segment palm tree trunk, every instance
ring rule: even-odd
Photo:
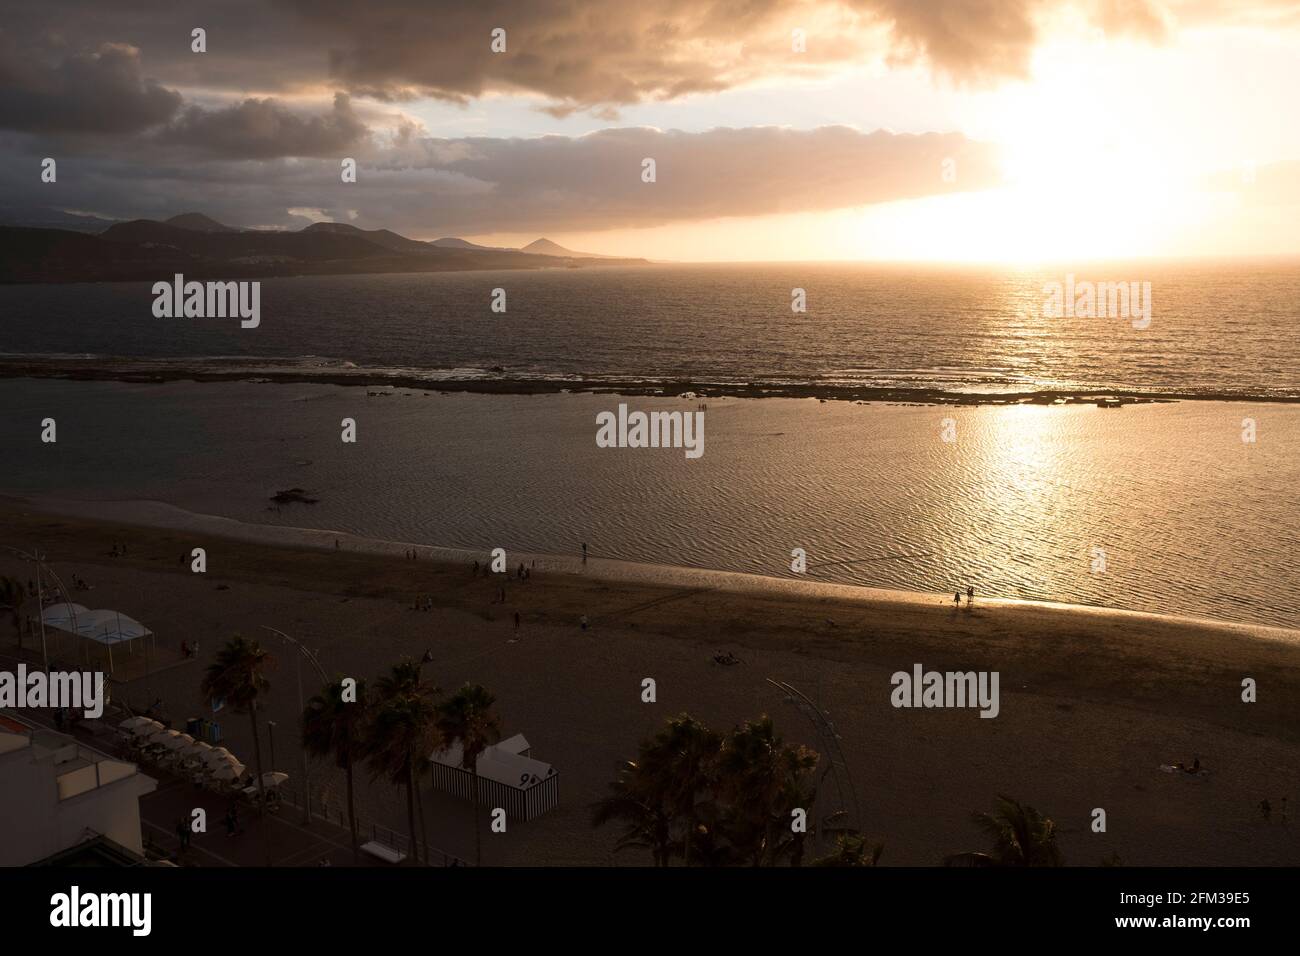
[[[359,865],[359,858],[358,835],[355,811],[353,776],[353,768],[351,759],[349,759],[346,768],[347,797],[350,834],[354,865]]]
[[[416,848],[416,832],[413,785],[413,776],[408,764],[406,775],[406,780],[408,811],[408,824],[411,847],[411,854],[417,865],[419,861],[418,852]]]
[[[259,798],[259,820],[263,836],[266,863],[267,867],[273,866],[270,843],[269,830],[265,816],[265,796],[257,717],[257,705],[255,699],[250,706],[249,713],[253,738],[256,780]]]
[[[416,805],[418,814],[424,861],[426,865],[429,863],[429,854],[427,840],[427,832],[425,824],[425,816],[421,794],[419,777],[412,770],[412,774],[415,780]]]

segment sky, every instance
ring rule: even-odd
[[[842,260],[1031,261],[1300,254],[1300,129],[1293,102],[1300,85],[1300,3],[1275,0],[609,0],[366,0],[115,1],[9,0],[0,30],[0,222],[46,223],[51,212],[108,219],[160,218],[195,210],[241,227],[297,228],[333,220],[428,239],[454,235],[493,245],[520,246],[542,235],[578,250],[670,260]],[[56,182],[41,182],[41,161],[56,159]],[[342,182],[343,159],[356,159],[357,182]]]

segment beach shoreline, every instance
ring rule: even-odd
[[[190,511],[163,501],[131,499],[71,499],[42,496],[11,495],[0,491],[0,510],[27,508],[56,515],[170,531],[187,532],[276,548],[305,548],[326,553],[334,550],[336,541],[351,553],[393,558],[410,550],[424,560],[449,567],[476,562],[486,565],[487,551],[436,546],[416,542],[381,539],[325,528],[250,523],[232,518]],[[520,563],[551,573],[580,576],[595,581],[672,588],[693,588],[810,601],[826,600],[854,604],[922,608],[951,602],[946,593],[881,588],[812,580],[807,577],[779,577],[718,569],[659,564],[605,557],[593,551],[587,561],[577,554],[511,551],[510,572]],[[1115,607],[979,595],[981,607],[1045,609],[1117,620],[1147,620],[1170,626],[1217,628],[1261,639],[1288,642],[1300,649],[1300,629],[1172,614],[1161,614]]]

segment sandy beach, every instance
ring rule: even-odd
[[[146,623],[157,633],[157,669],[114,690],[140,709],[159,696],[174,722],[207,712],[198,690],[203,668],[222,641],[237,632],[265,638],[278,657],[265,717],[277,721],[276,764],[296,776],[294,659],[261,626],[283,629],[316,650],[328,672],[371,679],[398,659],[434,653],[428,672],[445,691],[474,680],[496,694],[504,734],[525,733],[536,757],[555,765],[561,776],[561,807],[484,841],[484,862],[505,865],[648,864],[645,854],[612,854],[615,830],[591,828],[588,809],[641,738],[684,709],[719,730],[768,712],[786,739],[817,746],[813,727],[766,679],[786,680],[819,701],[837,725],[867,835],[884,843],[883,865],[933,865],[949,853],[986,848],[970,812],[991,809],[998,792],[1026,801],[1056,821],[1067,863],[1092,866],[1115,856],[1125,865],[1293,865],[1300,861],[1300,824],[1279,820],[1284,796],[1295,818],[1300,760],[1300,632],[1060,605],[981,600],[954,610],[951,595],[921,595],[709,573],[657,571],[571,556],[510,555],[510,567],[537,562],[528,581],[507,577],[505,604],[495,602],[503,581],[471,574],[471,554],[423,549],[415,562],[374,543],[326,532],[287,539],[285,530],[189,516],[177,510],[28,502],[0,498],[0,544],[42,550],[65,581],[75,574],[95,586],[80,603],[120,609]],[[895,709],[890,702],[890,675],[918,664],[929,670],[992,670],[1001,673],[1000,714],[989,721],[973,710]],[[430,843],[465,856],[473,846],[468,807],[424,789]],[[366,816],[402,829],[401,795],[384,783],[366,784],[359,799]],[[229,748],[250,754],[247,719],[231,715],[223,723]],[[319,764],[312,773],[335,807],[343,801],[341,777]],[[178,557],[195,546],[208,549],[208,573],[191,574]],[[1197,758],[1210,773],[1198,778],[1162,772],[1159,766]],[[28,566],[8,554],[0,557],[0,573],[27,580]],[[181,641],[202,642],[198,661],[179,658]],[[1242,679],[1257,682],[1258,703],[1241,702]],[[657,681],[657,703],[641,702],[641,681]],[[1106,809],[1106,833],[1089,828],[1094,808]],[[433,596],[433,612],[411,610],[417,594]],[[728,650],[743,663],[723,668],[712,657]],[[114,542],[127,545],[127,557],[111,557]],[[1266,798],[1274,809],[1268,822],[1258,808]],[[523,624],[514,642],[514,612]]]

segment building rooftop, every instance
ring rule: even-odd
[[[23,750],[37,763],[48,763],[54,768],[60,800],[66,800],[137,774],[139,770],[135,764],[121,760],[82,744],[73,737],[47,729],[11,712],[0,713],[0,762]]]

